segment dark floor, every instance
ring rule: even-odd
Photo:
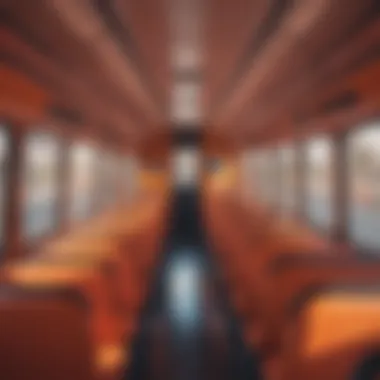
[[[259,379],[256,362],[252,354],[247,351],[242,341],[238,325],[230,309],[218,277],[217,269],[207,249],[202,232],[202,226],[196,192],[183,191],[177,193],[174,203],[172,224],[162,258],[162,265],[157,270],[156,279],[152,287],[152,291],[141,319],[141,328],[134,345],[131,369],[126,378],[130,380],[202,380]]]

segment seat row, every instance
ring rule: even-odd
[[[0,291],[0,373],[8,380],[36,379],[111,380],[118,378],[128,369],[131,345],[138,326],[139,317],[158,258],[165,230],[167,215],[167,201],[165,197],[151,197],[142,199],[130,206],[118,206],[62,237],[46,244],[30,257],[10,262],[2,268]]]
[[[373,259],[345,255],[312,234],[305,228],[293,222],[278,219],[269,215],[258,206],[242,204],[241,200],[231,194],[221,197],[208,197],[204,203],[204,213],[209,239],[227,285],[231,302],[242,324],[247,344],[260,355],[264,373],[267,379],[348,379],[364,357],[380,347],[380,286],[380,263]]]

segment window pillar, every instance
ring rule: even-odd
[[[342,242],[346,242],[348,238],[348,220],[349,216],[348,209],[349,186],[348,179],[348,169],[347,134],[339,134],[335,136],[333,141],[334,145],[334,156],[333,179],[334,188],[333,201],[334,227],[332,233],[333,239],[340,243]]]
[[[295,215],[296,214],[300,220],[304,220],[306,217],[306,204],[307,200],[306,195],[306,166],[307,166],[305,150],[305,145],[303,141],[297,141],[295,144],[295,183],[296,203],[295,201],[296,209]]]
[[[6,247],[6,259],[12,259],[20,256],[23,250],[22,238],[21,234],[22,218],[21,212],[22,204],[22,190],[21,173],[23,161],[23,130],[21,124],[12,123],[10,131],[10,155],[7,186],[7,192],[8,200],[5,215],[6,227],[5,225]]]
[[[59,143],[59,158],[57,178],[58,188],[57,204],[56,205],[59,227],[60,229],[65,230],[69,227],[69,215],[70,193],[70,185],[69,181],[70,177],[69,153],[70,139],[66,136],[61,136]]]

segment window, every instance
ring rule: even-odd
[[[89,216],[93,210],[95,194],[95,172],[96,174],[95,161],[96,155],[94,149],[87,145],[82,143],[77,143],[71,146],[69,155],[70,163],[70,205],[69,216],[70,220],[82,220]]]
[[[6,216],[5,212],[6,200],[6,184],[7,170],[9,158],[9,138],[6,129],[0,123],[0,185],[0,246],[3,245],[5,238],[5,224]]]
[[[255,186],[258,196],[259,200],[266,204],[270,206],[275,206],[278,202],[279,198],[278,185],[279,184],[278,177],[278,164],[279,160],[278,153],[277,149],[266,149],[258,152],[255,161],[255,173],[252,174],[255,176]]]
[[[281,148],[279,152],[280,166],[280,186],[281,192],[280,199],[282,211],[285,213],[291,213],[296,210],[297,202],[296,179],[296,152],[293,146],[288,145]]]
[[[380,121],[376,125],[355,131],[350,137],[349,135],[348,146],[349,178],[349,216],[349,232],[352,240],[357,244],[366,248],[373,249],[380,249]]]
[[[22,203],[22,226],[23,236],[28,240],[40,237],[53,231],[57,226],[57,217],[58,183],[59,145],[57,139],[53,136],[43,133],[31,133],[25,136],[25,144],[23,160],[22,183],[23,194]]]
[[[181,148],[176,150],[173,155],[173,180],[176,187],[183,188],[189,188],[194,187],[198,184],[200,177],[200,153],[198,149],[190,147],[186,148]]]
[[[122,181],[122,186],[121,184],[122,192],[122,197],[126,199],[130,199],[130,200],[134,198],[138,191],[138,164],[136,158],[131,155],[131,156],[124,157],[121,161],[120,170],[120,177]]]
[[[99,153],[100,157],[99,164],[98,186],[98,195],[97,199],[100,208],[109,204],[113,201],[118,197],[119,183],[119,172],[118,174],[119,166],[118,168],[119,163],[117,157],[112,154],[108,152],[104,152]]]
[[[241,161],[242,189],[243,193],[248,199],[257,197],[255,188],[255,184],[257,165],[257,155],[254,150],[250,150],[244,152],[241,157]]]
[[[306,184],[307,198],[306,211],[312,223],[323,230],[328,231],[331,229],[333,221],[333,212],[332,208],[333,196],[333,164],[333,147],[331,139],[323,137],[313,139],[306,144]]]

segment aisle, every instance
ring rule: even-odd
[[[256,366],[242,343],[238,326],[228,306],[218,280],[217,272],[202,238],[196,197],[192,194],[187,193],[177,196],[172,228],[152,292],[142,316],[140,333],[135,343],[131,370],[126,380],[208,380],[257,379]]]

